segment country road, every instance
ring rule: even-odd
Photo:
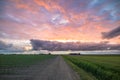
[[[79,76],[69,67],[71,66],[68,66],[61,56],[59,56],[55,57],[55,58],[43,61],[38,64],[30,66],[31,67],[13,69],[13,71],[17,72],[15,73],[17,74],[11,75],[1,75],[0,78],[2,80],[80,80]]]

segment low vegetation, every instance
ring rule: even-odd
[[[120,56],[114,56],[110,55],[112,56],[63,56],[65,59],[73,68],[75,70],[79,73],[82,79],[83,80],[91,80],[90,78],[94,78],[92,80],[120,80]],[[82,74],[86,74],[87,75],[82,75]],[[87,76],[89,77],[86,77]]]
[[[27,67],[28,67],[28,66],[39,62],[44,60],[49,59],[55,57],[52,55],[34,55],[30,54],[32,55],[24,54],[16,54],[18,55],[12,54],[14,55],[0,55],[0,74],[7,74],[12,72],[8,70],[12,68]]]

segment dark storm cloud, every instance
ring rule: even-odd
[[[107,50],[108,48],[112,50],[120,50],[120,44],[116,45],[108,44],[108,41],[97,43],[87,43],[73,42],[69,42],[63,43],[59,42],[49,41],[35,40],[31,39],[33,40],[30,40],[33,48],[35,50],[42,50],[42,49],[44,50],[48,50],[55,51],[53,50],[57,51],[56,50],[60,51],[61,49],[61,51],[68,50]]]
[[[115,37],[120,36],[120,26],[108,32],[104,32],[102,33],[103,37],[103,38],[110,39]]]

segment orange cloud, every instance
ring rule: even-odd
[[[60,12],[65,13],[65,11],[63,7],[58,4],[59,0],[53,0],[55,1],[51,0],[34,0],[34,2],[38,5],[43,7],[49,11],[51,11],[51,12],[55,10],[59,10]]]
[[[105,20],[105,18],[108,14],[107,12],[105,15],[101,15],[99,16],[94,13],[94,11],[96,8],[92,10],[91,9],[87,10],[86,8],[83,8],[87,6],[87,5],[82,4],[82,0],[79,4],[81,4],[77,6],[76,3],[77,0],[69,0],[69,2],[58,0],[31,0],[31,2],[30,3],[29,0],[10,0],[15,3],[15,7],[14,9],[11,5],[10,11],[6,12],[6,13],[10,15],[11,15],[15,16],[11,18],[9,16],[7,16],[8,18],[5,17],[6,20],[4,22],[3,20],[1,21],[0,22],[3,27],[2,26],[1,30],[4,31],[2,29],[3,28],[7,31],[10,35],[15,33],[23,38],[29,39],[34,38],[34,39],[53,40],[78,40],[87,42],[98,41],[102,41],[101,34],[101,32],[107,32],[111,29],[116,27],[119,26],[120,22],[120,21],[118,21],[112,22],[111,19]],[[19,31],[12,29],[14,30],[8,30],[4,28],[4,26],[15,28],[20,30]],[[58,15],[60,16],[53,20],[55,22],[52,22],[52,16],[56,16],[54,15]],[[119,39],[117,38],[114,39],[116,40],[112,39],[110,41],[114,42],[119,42]],[[16,21],[13,19],[12,18],[16,18],[21,20],[21,22]],[[34,13],[38,13],[34,15],[29,14],[29,12]],[[16,8],[19,12],[20,13],[16,13]],[[102,10],[96,10],[99,11],[98,13]],[[80,8],[82,10],[79,12]],[[28,2],[27,3],[24,1],[28,1]],[[9,24],[10,26],[6,25]],[[72,2],[76,1],[75,2],[75,3]],[[61,24],[64,23],[66,24]],[[83,2],[84,4],[84,1]],[[47,10],[44,10],[45,9]],[[11,12],[12,11],[14,12]],[[28,31],[30,32],[27,32]]]
[[[50,6],[51,5],[50,0],[45,1],[47,0],[34,0],[36,4],[40,5],[40,6],[44,7],[48,10],[50,10]],[[50,4],[49,6],[48,3]]]
[[[15,3],[17,8],[20,9],[24,9],[30,11],[32,13],[37,13],[38,12],[38,8],[36,8],[34,4],[25,3],[24,1],[20,0],[13,0],[11,1]]]

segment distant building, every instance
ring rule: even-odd
[[[80,55],[80,53],[68,53],[71,55]]]

